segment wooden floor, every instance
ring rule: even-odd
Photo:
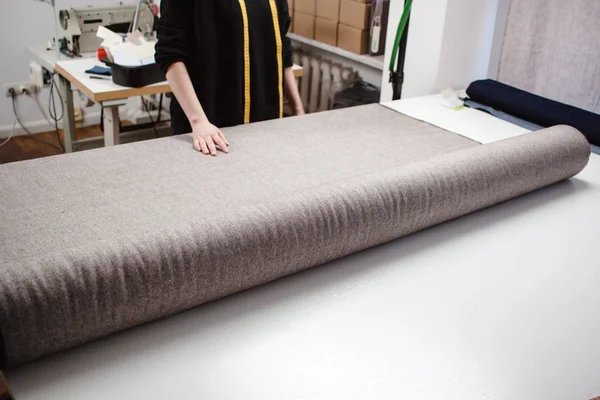
[[[0,164],[12,162],[32,159],[60,154],[58,150],[50,146],[36,140],[28,135],[13,137],[10,141],[0,148]],[[97,136],[101,136],[102,132],[99,126],[90,127],[77,129],[77,138],[79,139]],[[58,142],[55,131],[51,132],[41,133],[33,136],[58,146]],[[62,130],[60,131],[61,139],[64,142]],[[0,139],[1,144],[6,139]]]

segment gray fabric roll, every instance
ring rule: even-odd
[[[485,146],[376,105],[238,127],[225,131],[232,144],[231,155],[211,158],[193,152],[188,137],[174,137],[0,167],[0,217],[2,221],[0,256],[0,325],[4,338],[8,366],[14,366],[161,317],[304,270],[509,199],[575,175],[588,163],[589,144],[577,130],[561,126]]]

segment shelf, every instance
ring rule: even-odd
[[[379,56],[359,55],[349,51],[328,44],[304,37],[298,35],[293,33],[288,33],[287,37],[294,41],[325,51],[370,67],[382,71],[384,70],[384,55]]]

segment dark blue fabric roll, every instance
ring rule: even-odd
[[[581,131],[587,138],[590,143],[600,145],[600,115],[539,96],[493,80],[474,81],[467,89],[467,94],[471,100],[487,105],[495,109],[544,127],[559,125],[569,125]]]

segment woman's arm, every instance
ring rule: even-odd
[[[177,62],[169,66],[166,76],[172,90],[190,122],[192,128],[193,144],[196,150],[201,151],[206,154],[216,155],[216,150],[215,143],[223,152],[228,153],[228,143],[222,132],[215,126],[209,122],[194,89],[193,85],[186,67],[183,62]]]
[[[156,61],[166,73],[167,79],[177,99],[191,124],[193,136],[193,144],[196,149],[206,154],[216,155],[215,143],[223,152],[227,152],[228,143],[220,130],[209,122],[196,94],[186,66],[188,55],[193,54],[194,42],[194,0],[161,0],[161,17],[157,26],[158,42],[156,46]]]
[[[305,114],[304,107],[301,99],[292,67],[285,68],[284,81],[284,90],[285,96],[291,108],[294,115],[301,115]]]
[[[287,35],[291,22],[288,6],[288,0],[279,0],[278,7],[280,11],[279,16],[281,33],[283,38],[283,49],[284,75],[284,80],[283,84],[284,88],[284,94],[291,108],[294,115],[302,115],[305,113],[302,101],[298,89],[292,66],[293,66],[292,55],[293,51],[290,40]]]

